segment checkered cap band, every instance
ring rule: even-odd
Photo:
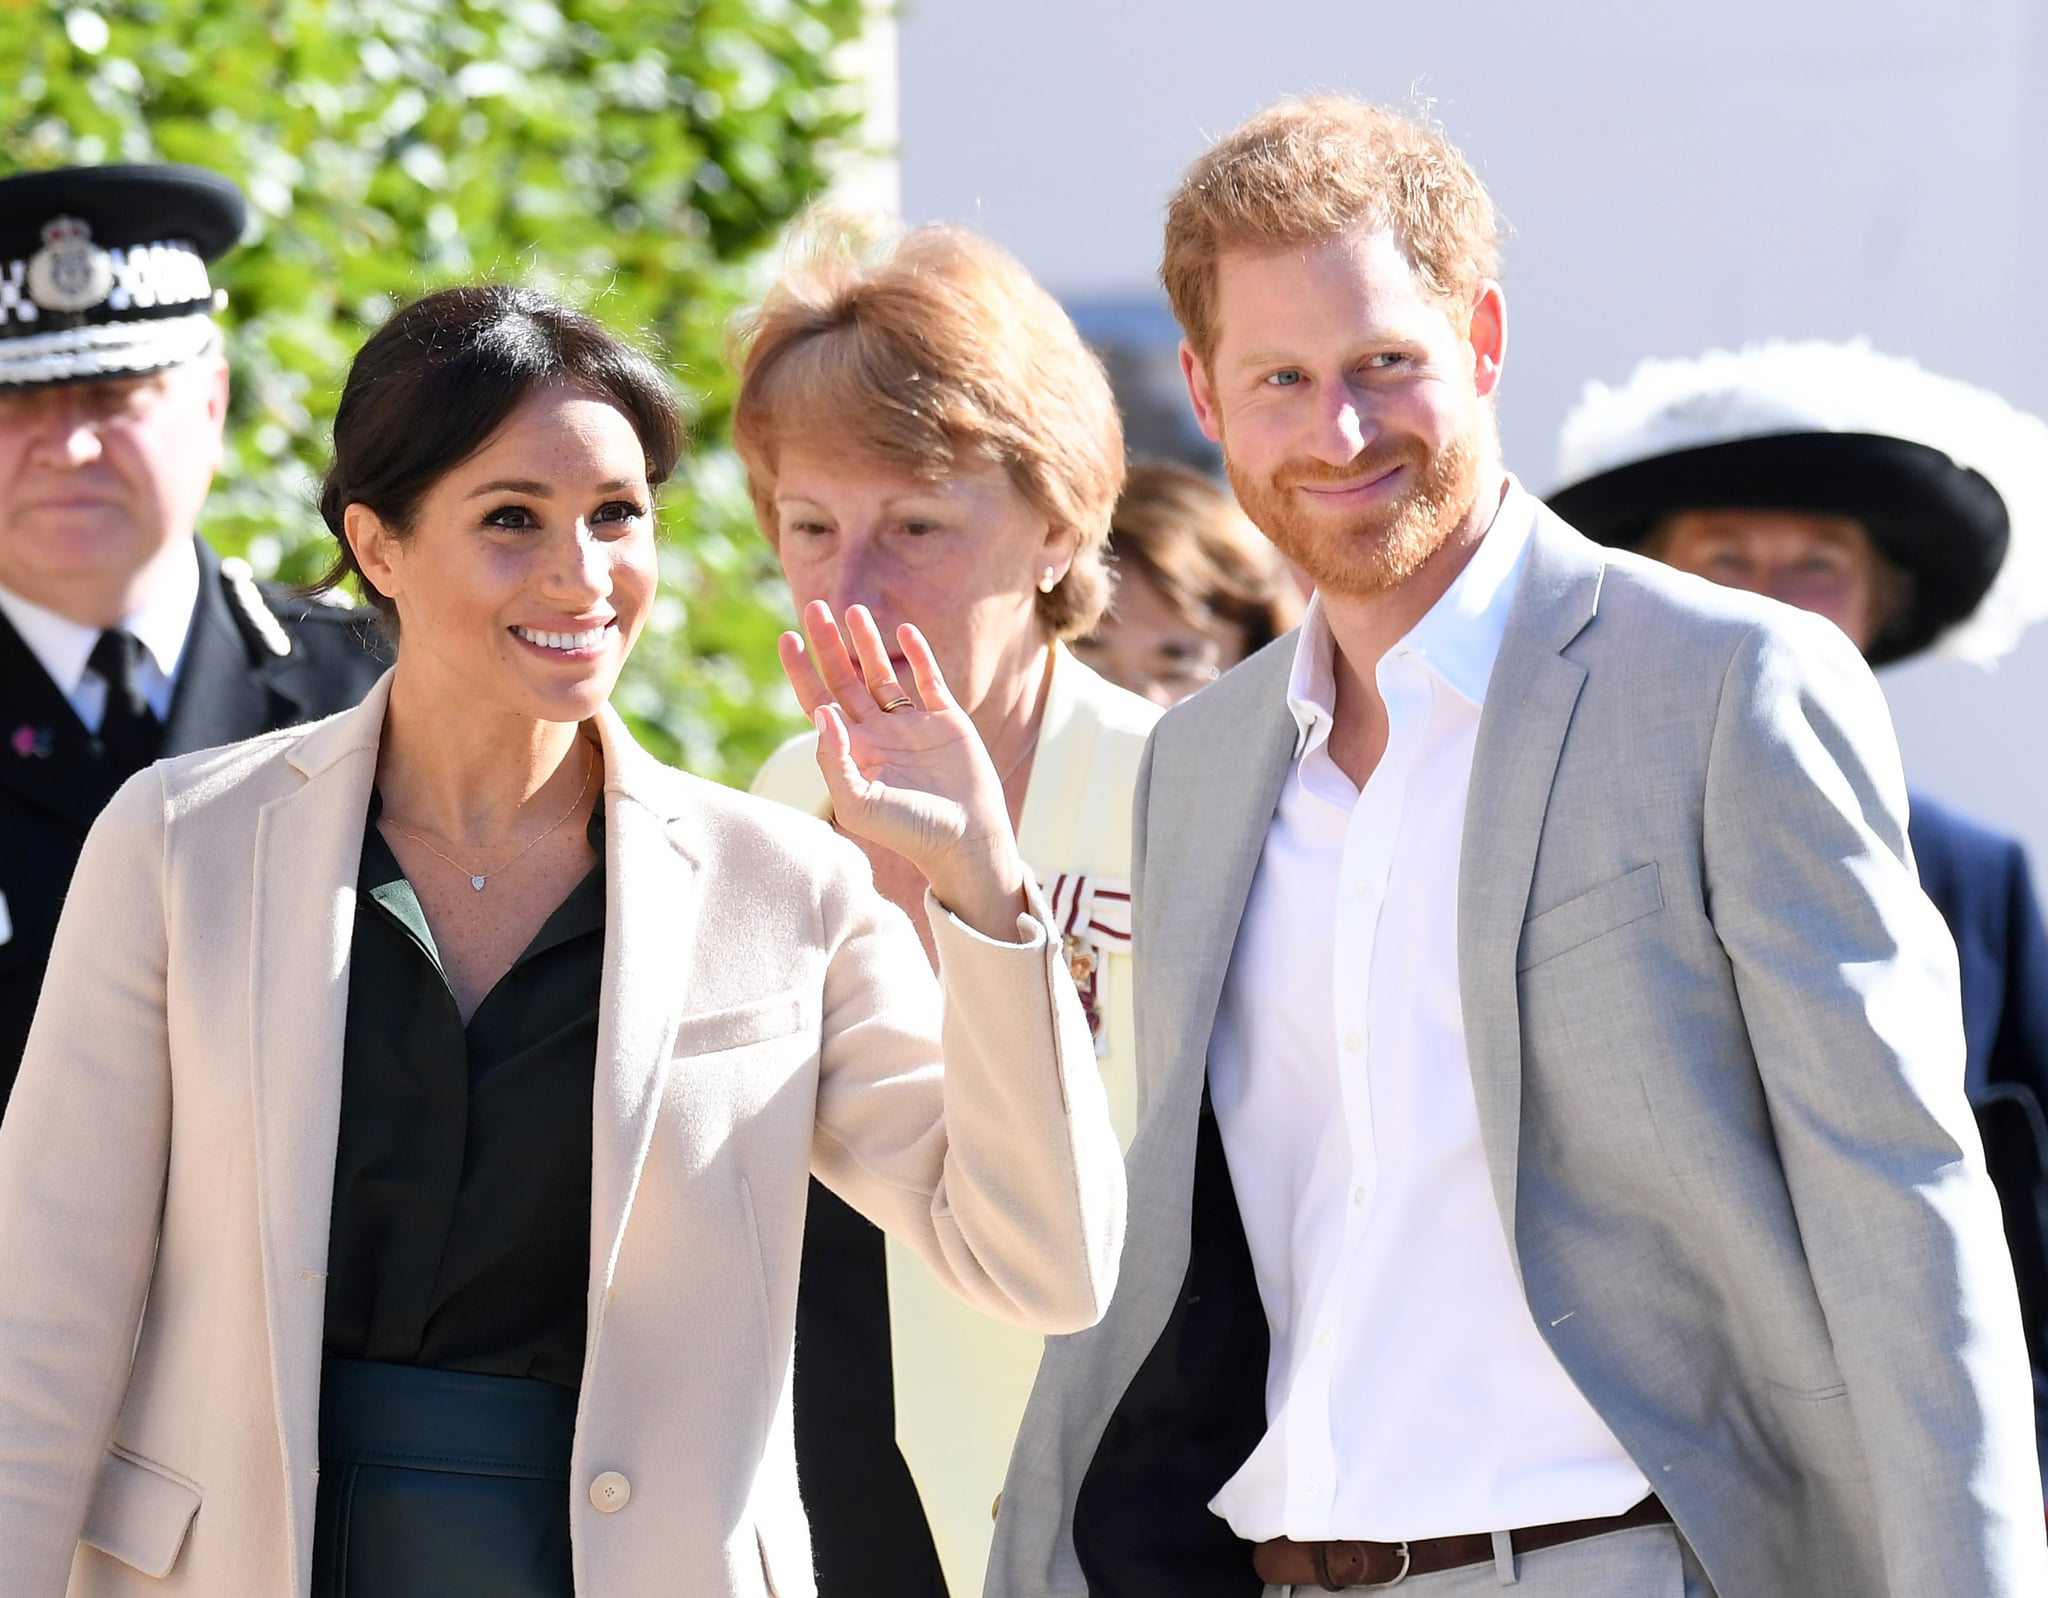
[[[205,351],[217,334],[212,315],[202,312],[138,322],[105,322],[48,333],[0,340],[0,388],[67,382],[156,371],[191,360]]]

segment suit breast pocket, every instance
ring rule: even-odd
[[[1517,972],[1523,972],[1660,911],[1664,903],[1658,864],[1653,861],[1579,894],[1525,921],[1517,954]]]

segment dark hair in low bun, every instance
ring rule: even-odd
[[[339,547],[333,564],[310,591],[325,591],[353,575],[388,625],[396,625],[395,607],[364,578],[343,530],[346,506],[361,502],[401,536],[409,532],[421,499],[446,472],[475,453],[534,391],[552,385],[572,385],[605,396],[630,420],[644,450],[649,484],[663,483],[673,470],[684,440],[681,420],[669,386],[653,362],[591,318],[524,287],[473,284],[430,293],[399,311],[363,345],[351,367],[335,417],[333,460],[320,493],[320,512]]]

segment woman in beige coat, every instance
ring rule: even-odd
[[[654,370],[586,319],[521,290],[471,288],[420,300],[364,346],[343,399],[324,509],[343,555],[399,626],[398,664],[359,708],[313,726],[161,764],[127,784],[94,831],[75,880],[0,1150],[0,1589],[11,1598],[160,1593],[477,1598],[811,1593],[813,1586],[788,1418],[792,1325],[807,1176],[814,1171],[983,1310],[1049,1332],[1088,1325],[1105,1305],[1121,1240],[1121,1172],[1083,1016],[1004,813],[999,779],[920,635],[812,606],[783,659],[820,732],[821,762],[842,826],[920,862],[946,1002],[906,919],[877,895],[859,851],[814,821],[667,770],[639,750],[606,701],[654,590],[652,491],[676,458],[676,418]]]

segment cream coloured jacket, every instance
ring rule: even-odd
[[[1043,1339],[1024,1327],[996,1323],[959,1300],[897,1238],[888,1242],[888,1276],[898,1444],[916,1483],[951,1592],[958,1598],[980,1593],[993,1529],[993,1508],[1038,1365]],[[1109,682],[1057,644],[1019,829],[1020,851],[1049,894],[1063,877],[1111,892],[1129,892],[1133,793],[1146,740],[1162,708]],[[1128,1144],[1138,1114],[1131,944],[1123,940],[1089,950],[1098,965],[1098,1061],[1120,1143]],[[773,753],[752,784],[754,792],[819,816],[828,813],[826,789],[816,762],[816,735],[803,733]],[[1062,892],[1058,924],[1064,925],[1073,901]]]
[[[589,726],[605,752],[607,930],[595,1088],[589,1333],[570,1488],[577,1591],[588,1594],[809,1595],[814,1589],[790,1431],[788,1372],[806,1178],[813,1170],[982,1311],[1044,1331],[1078,1329],[1099,1317],[1111,1290],[1123,1223],[1121,1168],[1082,1015],[1043,920],[1020,917],[1018,946],[984,940],[934,907],[946,1003],[905,918],[877,897],[859,853],[816,823],[658,765],[608,711]],[[0,1146],[0,1588],[8,1596],[303,1594],[309,1589],[326,1253],[356,871],[389,680],[355,709],[321,723],[160,764],[127,784],[94,829],[75,880]],[[608,1470],[631,1483],[626,1505],[603,1514],[586,1492]]]

